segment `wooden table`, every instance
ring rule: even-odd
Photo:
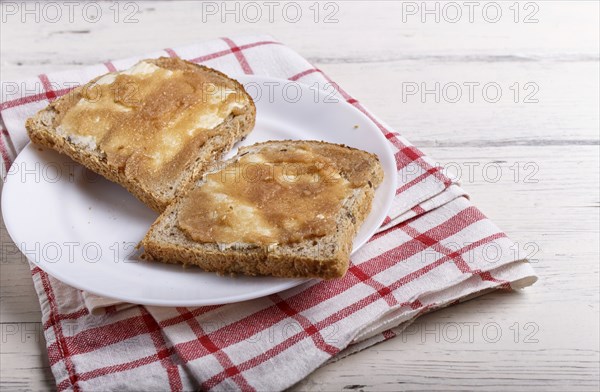
[[[180,46],[219,36],[266,31],[300,52],[365,104],[460,179],[473,201],[519,243],[519,255],[530,256],[541,281],[520,293],[495,293],[421,317],[405,334],[320,369],[294,388],[298,390],[489,390],[598,391],[599,382],[599,2],[497,2],[476,2],[471,12],[466,4],[427,2],[428,14],[420,2],[299,2],[303,16],[294,24],[296,6],[277,3],[271,13],[262,1],[248,7],[245,3],[227,5],[234,13],[225,13],[220,2],[182,2],[101,3],[102,17],[92,20],[93,9],[74,5],[72,19],[64,5],[60,16],[40,2],[38,15],[24,14],[19,3],[2,3],[1,48],[1,80],[78,67],[166,47]],[[43,390],[54,388],[41,331],[39,306],[25,259],[4,251],[9,242],[3,225],[0,298],[1,334],[1,390]],[[435,90],[439,82],[438,102],[434,93],[422,94],[423,90]]]

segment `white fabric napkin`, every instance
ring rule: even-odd
[[[296,383],[327,361],[337,359],[394,336],[423,313],[497,289],[519,289],[536,281],[532,268],[523,260],[515,260],[511,240],[467,200],[463,190],[444,176],[428,157],[364,108],[357,100],[336,85],[338,96],[372,119],[392,144],[397,162],[399,187],[388,217],[378,233],[352,257],[349,271],[343,279],[328,282],[314,281],[278,294],[236,304],[191,308],[170,308],[133,305],[95,296],[69,287],[32,264],[32,276],[40,301],[50,363],[59,390],[280,390]],[[216,68],[229,74],[253,73],[308,83],[333,83],[329,78],[292,50],[268,36],[245,36],[215,40],[181,48],[169,49],[72,71],[10,82],[12,90],[3,88],[0,106],[2,133],[0,140],[3,175],[11,176],[10,164],[28,141],[23,124],[24,120],[75,85],[110,70],[125,69],[143,57],[178,56]]]

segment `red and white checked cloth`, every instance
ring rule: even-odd
[[[425,312],[461,301],[497,288],[516,289],[532,284],[536,279],[532,269],[525,260],[515,260],[512,241],[467,200],[461,188],[454,184],[419,150],[376,118],[354,99],[336,85],[340,97],[371,118],[393,145],[398,167],[399,188],[392,208],[380,231],[352,258],[346,278],[329,282],[314,282],[271,296],[237,304],[192,308],[166,308],[125,304],[93,296],[69,287],[32,265],[32,275],[40,301],[50,363],[59,390],[231,390],[280,390],[298,382],[324,363],[393,337],[417,317]],[[43,75],[35,79],[3,83],[0,113],[3,125],[0,146],[4,176],[16,155],[28,142],[24,127],[25,119],[74,86],[102,73],[126,68],[143,57],[177,56],[213,67],[229,74],[256,73],[311,84],[333,82],[296,52],[267,36],[247,36],[215,40],[183,48],[167,49],[133,58],[105,63],[71,72]]]

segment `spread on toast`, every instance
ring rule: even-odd
[[[142,61],[125,71],[104,75],[81,91],[78,97],[60,102],[57,133],[68,138],[72,143],[94,149],[98,149],[104,153],[109,164],[133,176],[141,183],[147,186],[157,185],[164,181],[176,176],[194,159],[193,151],[198,149],[214,134],[213,130],[229,116],[244,108],[247,104],[246,94],[238,94],[234,83],[214,73],[197,72],[180,64],[181,60],[162,58],[157,60]]]
[[[297,143],[292,150],[275,145],[264,147],[259,152],[241,156],[236,163],[216,172],[207,174],[202,185],[191,191],[185,198],[178,216],[178,226],[192,240],[199,242],[233,243],[238,242],[262,245],[295,243],[322,237],[335,231],[336,216],[344,201],[355,188],[364,186],[368,178],[350,175],[351,182],[341,175],[341,170],[359,166],[339,164],[345,155],[334,149],[323,154],[322,145],[320,151],[315,150],[310,143]]]

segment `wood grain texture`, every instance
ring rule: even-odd
[[[201,2],[136,2],[138,23],[115,23],[109,9],[111,3],[102,4],[104,17],[92,24],[77,16],[72,24],[65,17],[55,23],[8,17],[0,26],[2,80],[61,70],[167,47],[184,45],[219,36],[266,31],[306,56],[364,104],[439,162],[450,175],[457,175],[477,206],[519,243],[519,254],[532,257],[541,281],[521,293],[495,293],[421,317],[402,335],[322,368],[292,389],[301,391],[466,390],[597,391],[599,386],[599,188],[599,31],[597,2],[536,2],[538,23],[514,23],[511,2],[502,3],[503,17],[498,23],[488,23],[477,14],[474,23],[421,22],[419,14],[402,21],[403,2],[336,2],[338,23],[322,23],[326,9],[321,8],[320,23],[314,23],[310,2],[302,3],[304,16],[298,23],[288,23],[277,12],[272,23],[264,16],[257,24],[246,21],[222,23],[218,14],[202,22]],[[1,224],[2,261],[0,265],[0,325],[2,329],[0,389],[5,390],[42,390],[54,388],[41,332],[39,307],[26,261],[15,250]],[[498,83],[503,94],[497,103],[489,103],[479,89],[471,103],[466,97],[453,104],[443,95],[437,103],[432,95],[401,96],[408,83],[433,88],[437,82],[448,91],[453,83],[464,87],[464,83]],[[525,82],[537,85],[536,103],[524,103]],[[519,82],[519,99],[515,102],[513,83]],[[527,10],[520,8],[521,22]]]

